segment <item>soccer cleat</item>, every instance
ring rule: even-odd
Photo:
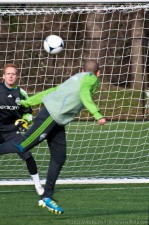
[[[40,206],[44,208],[45,207],[50,211],[55,214],[63,214],[64,212],[64,210],[56,204],[56,202],[50,198],[45,198],[41,200],[39,200],[39,206]]]
[[[41,186],[36,187],[38,186],[35,186],[35,187],[37,194],[41,196],[44,192],[44,188]]]

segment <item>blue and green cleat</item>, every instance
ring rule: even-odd
[[[50,198],[45,198],[41,200],[39,200],[39,206],[40,206],[44,208],[45,207],[50,211],[55,214],[63,214],[64,212],[64,210],[56,204],[56,202]]]

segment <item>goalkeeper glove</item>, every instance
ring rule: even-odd
[[[23,132],[27,131],[28,127],[28,122],[26,120],[22,119],[19,119],[15,121],[15,126],[17,126],[20,132]]]
[[[26,114],[24,114],[22,118],[23,120],[27,121],[29,125],[32,124],[33,117],[32,114],[28,113]]]

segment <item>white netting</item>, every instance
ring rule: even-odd
[[[104,127],[100,127],[90,114],[85,110],[77,117],[75,121],[67,126],[67,138],[68,142],[67,153],[67,161],[59,178],[115,178],[148,177],[149,172],[148,153],[149,149],[148,134],[148,98],[146,94],[149,80],[148,53],[149,4],[123,4],[113,5],[109,4],[56,5],[43,4],[37,5],[8,5],[2,4],[0,11],[0,61],[1,75],[3,66],[10,61],[17,64],[20,70],[20,75],[19,84],[31,95],[38,92],[61,83],[69,77],[79,71],[83,60],[88,59],[97,59],[101,67],[101,77],[102,85],[95,97],[95,101],[100,107],[101,111],[109,121]],[[24,179],[29,178],[27,170],[19,158],[15,155],[7,155],[0,157],[0,179]],[[50,34],[60,35],[63,39],[65,44],[65,49],[58,55],[48,55],[43,48],[43,40]],[[45,178],[47,168],[50,155],[45,141],[33,151],[42,178]],[[35,108],[34,114],[35,116],[39,108]]]

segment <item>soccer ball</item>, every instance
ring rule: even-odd
[[[46,52],[52,54],[56,54],[60,53],[63,49],[64,47],[64,43],[61,37],[60,37],[56,35],[51,35],[47,37],[44,41],[44,48]]]

